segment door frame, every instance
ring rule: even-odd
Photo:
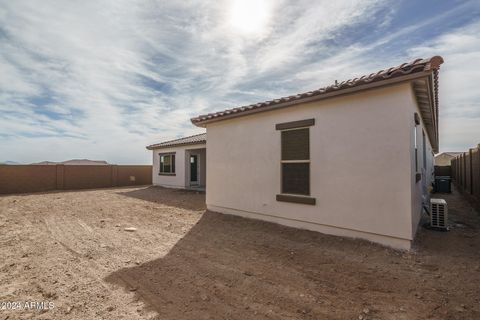
[[[199,171],[200,167],[199,162],[200,162],[200,158],[199,154],[191,153],[190,154],[188,159],[189,167],[188,165],[189,171],[189,185],[192,186],[198,186],[200,183],[199,178],[200,176]],[[192,178],[192,157],[196,158],[195,159],[196,165],[196,180],[193,181]]]

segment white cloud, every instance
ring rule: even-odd
[[[471,85],[459,86],[461,78],[477,79],[472,69],[450,60],[478,59],[478,52],[473,42],[478,42],[477,29],[465,29],[426,43],[413,50],[375,59],[376,49],[436,20],[430,20],[382,37],[371,43],[336,45],[335,41],[343,32],[369,22],[378,10],[385,9],[387,14],[377,21],[380,29],[390,27],[396,12],[388,0],[298,1],[294,2],[265,0],[263,13],[255,16],[257,20],[249,21],[248,11],[257,10],[258,1],[238,2],[250,4],[243,15],[232,16],[232,0],[218,1],[102,1],[86,0],[81,2],[45,0],[40,4],[25,0],[0,1],[0,159],[28,162],[74,158],[95,158],[120,163],[148,163],[151,155],[144,148],[147,144],[202,131],[190,124],[189,118],[202,113],[307,90],[394,64],[411,55],[445,54],[447,62],[441,74],[441,90],[442,107],[448,96],[465,110],[476,112],[471,102],[478,98]],[[444,136],[452,134],[452,141],[444,139],[441,145],[463,147],[468,139],[461,138],[465,133],[449,129]],[[442,128],[459,128],[454,122],[448,122]],[[470,134],[478,134],[473,125]],[[448,92],[464,92],[455,96]],[[443,82],[448,77],[452,83]],[[457,70],[449,74],[449,68]]]
[[[226,104],[240,102],[230,94],[237,91],[240,84],[260,76],[262,72],[292,62],[291,58],[306,50],[310,40],[327,38],[331,31],[358,22],[365,11],[375,5],[376,1],[338,1],[333,4],[327,0],[312,6],[307,2],[293,5],[271,1],[265,2],[263,15],[257,15],[257,33],[246,20],[243,27],[240,19],[249,19],[248,14],[231,17],[231,1],[217,2],[199,1],[174,3],[151,1],[101,1],[63,2],[46,0],[40,4],[29,1],[2,1],[0,16],[3,38],[0,44],[0,69],[2,73],[0,100],[3,113],[0,119],[1,150],[2,158],[22,161],[61,160],[72,156],[102,158],[117,162],[148,162],[149,156],[144,149],[145,144],[201,130],[189,125],[189,118],[208,109],[231,106]],[[330,10],[339,11],[338,19],[331,18]],[[258,9],[254,1],[246,11]],[[296,23],[290,26],[292,17]]]
[[[441,54],[446,62],[441,67],[439,80],[440,120],[440,143],[441,151],[464,151],[480,143],[480,92],[477,87],[480,82],[480,37],[480,23],[476,22],[446,34],[408,51],[411,56],[429,56],[437,54]]]
[[[281,67],[290,66],[303,60],[313,54],[321,54],[323,50],[328,51],[328,46],[309,46],[313,43],[318,43],[324,40],[332,39],[337,31],[348,26],[350,27],[358,23],[366,21],[373,16],[380,5],[385,3],[385,1],[371,1],[297,1],[284,5],[278,15],[279,18],[275,26],[277,32],[267,41],[267,45],[263,46],[256,55],[256,67],[265,72],[271,69]]]

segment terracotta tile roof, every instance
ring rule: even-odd
[[[187,145],[202,144],[206,143],[206,133],[201,133],[203,134],[199,134],[181,138],[173,140],[162,142],[160,143],[147,146],[146,148],[150,150],[164,148],[170,147]]]
[[[354,87],[357,90],[362,90],[362,86],[368,87],[367,85],[378,82],[385,82],[389,80],[397,78],[398,81],[413,75],[421,76],[434,73],[434,91],[436,104],[438,107],[438,82],[437,71],[443,62],[443,58],[439,56],[435,56],[428,59],[417,59],[411,62],[403,64],[356,78],[348,80],[315,90],[272,100],[226,110],[218,112],[201,115],[191,119],[193,124],[200,126],[204,123],[243,115],[247,113],[259,112],[300,103],[304,100],[308,101],[327,97],[354,90],[346,90]]]

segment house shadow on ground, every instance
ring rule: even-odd
[[[453,266],[441,265],[448,253],[437,253],[435,258],[428,254],[424,257],[419,253],[407,253],[393,250],[363,241],[340,238],[259,221],[215,213],[207,211],[203,216],[165,256],[138,266],[121,269],[109,275],[105,281],[121,286],[127,291],[134,291],[138,299],[144,302],[147,308],[156,311],[160,319],[357,319],[364,309],[368,311],[369,317],[417,319],[417,315],[433,316],[438,312],[449,312],[450,306],[442,306],[443,294],[440,287],[444,284],[458,286],[458,297],[468,302],[461,290],[473,277],[462,278],[446,272]],[[434,274],[442,274],[442,285],[432,275],[432,269]],[[429,296],[429,300],[419,299],[418,296]],[[430,240],[428,235],[422,237],[424,241]],[[450,295],[451,302],[457,298]],[[430,264],[423,264],[427,258]]]
[[[189,210],[206,210],[205,199],[205,193],[203,192],[191,190],[166,188],[157,186],[149,186],[142,188],[137,188],[133,190],[119,190],[117,194],[124,196],[155,203]]]

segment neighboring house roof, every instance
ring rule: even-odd
[[[200,127],[204,127],[208,123],[265,111],[280,108],[293,106],[301,103],[314,101],[357,91],[409,80],[417,80],[420,78],[429,77],[428,81],[422,81],[414,82],[414,90],[426,125],[430,125],[428,132],[431,139],[434,150],[438,150],[438,71],[439,67],[443,62],[443,58],[439,56],[435,56],[428,59],[417,59],[409,63],[404,63],[398,66],[345,81],[316,90],[249,105],[234,108],[198,116],[191,119],[193,124]]]
[[[440,166],[447,166],[451,164],[451,160],[458,156],[459,155],[463,154],[463,152],[443,152],[443,153],[436,155],[434,159],[435,163],[435,165]]]
[[[465,152],[444,152],[439,155],[436,156],[438,156],[445,155],[443,154],[453,157],[455,157],[464,153]]]
[[[206,142],[206,133],[201,133],[203,134],[199,134],[181,138],[173,140],[162,142],[157,144],[153,144],[146,147],[149,150],[164,148],[177,146],[188,145],[201,144],[205,144]]]

